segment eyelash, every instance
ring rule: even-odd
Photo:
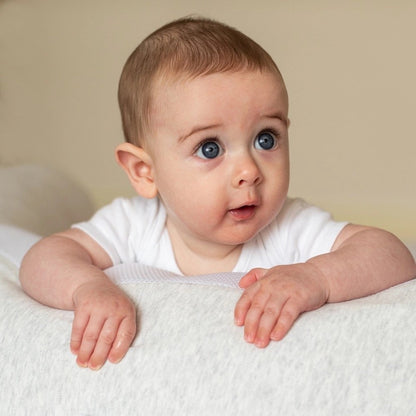
[[[267,128],[262,130],[257,134],[257,135],[255,139],[261,134],[266,133],[268,133],[272,135],[276,141],[276,146],[278,146],[280,139],[281,135],[280,135],[279,131],[278,131],[273,128]]]
[[[221,147],[219,138],[215,136],[214,137],[210,137],[203,140],[196,145],[194,149],[193,153],[197,153],[197,151],[201,148],[207,143],[213,142],[218,144]]]
[[[278,142],[280,138],[280,133],[276,130],[273,128],[267,128],[265,129],[260,131],[259,134],[264,133],[269,133],[273,135]]]

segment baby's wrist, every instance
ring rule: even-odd
[[[328,280],[325,274],[322,270],[317,263],[314,258],[312,258],[304,263],[308,270],[308,276],[314,279],[315,283],[317,283],[321,288],[324,294],[325,302],[323,303],[327,303],[330,297],[330,285]]]
[[[75,309],[77,305],[84,301],[84,298],[90,298],[93,294],[103,290],[106,286],[110,290],[114,289],[114,284],[109,280],[105,274],[100,271],[99,275],[94,276],[90,276],[87,280],[80,283],[76,286],[72,293],[72,300],[73,308]]]

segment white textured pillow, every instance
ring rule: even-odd
[[[117,365],[106,364],[98,373],[78,368],[69,350],[69,343],[73,313],[46,307],[34,301],[22,292],[17,279],[17,265],[23,253],[38,237],[9,226],[3,247],[0,240],[0,363],[2,386],[0,390],[0,415],[11,415],[130,415],[169,416],[196,415],[200,416],[267,415],[414,415],[414,393],[416,389],[416,334],[414,320],[416,313],[416,281],[411,281],[369,297],[339,304],[330,304],[301,316],[284,340],[261,350],[243,342],[243,329],[233,324],[233,308],[242,291],[235,287],[240,276],[235,274],[213,275],[203,277],[182,277],[136,264],[115,266],[107,271],[108,275],[121,286],[136,304],[139,327],[137,336],[123,361]]]
[[[0,223],[14,225],[41,235],[47,235],[68,228],[71,224],[88,218],[93,213],[93,206],[84,190],[77,184],[62,173],[48,167],[37,165],[17,165],[19,166],[0,167]]]
[[[121,284],[137,306],[139,328],[138,335],[123,361],[117,365],[107,364],[97,373],[77,367],[68,349],[73,313],[49,308],[35,302],[22,293],[17,282],[16,269],[0,261],[0,365],[4,387],[0,391],[0,414],[137,415],[161,416],[166,415],[232,416],[237,414],[264,415],[387,415],[412,414],[414,407],[414,392],[416,388],[416,367],[414,318],[416,311],[416,282],[409,282],[374,296],[350,302],[329,305],[301,316],[285,339],[262,350],[243,342],[243,329],[233,325],[233,308],[242,291],[228,287],[178,283],[141,283],[139,266],[135,282]],[[118,268],[111,272],[121,280],[125,279],[125,270]]]

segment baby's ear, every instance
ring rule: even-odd
[[[157,188],[153,176],[153,164],[150,155],[142,148],[129,143],[123,143],[118,145],[115,151],[116,160],[126,173],[133,187],[140,196],[147,198],[154,198],[157,194]]]

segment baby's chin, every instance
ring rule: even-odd
[[[232,231],[231,231],[221,239],[223,241],[217,241],[225,245],[239,246],[249,242],[256,237],[256,235],[266,228],[270,224],[272,220],[261,226],[255,227],[251,229],[245,229],[241,225],[243,224],[237,224]]]

